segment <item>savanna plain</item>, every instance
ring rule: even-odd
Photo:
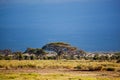
[[[107,61],[89,60],[0,60],[0,80],[120,80],[120,64],[115,61]]]

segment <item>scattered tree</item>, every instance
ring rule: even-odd
[[[57,59],[61,59],[64,54],[64,53],[69,54],[74,54],[77,49],[78,48],[74,47],[69,44],[61,42],[54,42],[56,43],[51,43],[47,44],[41,48],[48,51],[53,51],[57,53]]]

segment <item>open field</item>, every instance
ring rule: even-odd
[[[22,61],[16,60],[0,60],[0,80],[120,80],[120,65],[119,63],[115,63],[115,61],[111,62],[106,61],[102,62],[98,61],[94,61],[76,60],[20,60]]]

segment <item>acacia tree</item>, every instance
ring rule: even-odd
[[[35,55],[37,55],[39,59],[44,59],[45,58],[47,53],[42,49],[41,48],[37,48],[36,51]]]
[[[35,54],[37,52],[36,49],[32,48],[27,48],[25,52],[23,53]]]
[[[81,50],[77,50],[76,54],[77,52],[77,58],[80,59],[86,56],[87,53],[85,51]]]
[[[55,43],[50,43],[43,46],[42,49],[49,51],[53,51],[57,53],[57,59],[60,59],[65,53],[68,54],[69,53],[70,54],[74,54],[74,53],[77,49],[78,48],[74,47],[67,43],[59,42],[53,42]]]
[[[24,58],[22,52],[14,52],[14,58],[18,60],[23,60]]]
[[[27,48],[27,50],[23,53],[35,54],[38,59],[43,59],[46,55],[47,54],[43,49],[39,48]]]

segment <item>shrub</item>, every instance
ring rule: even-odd
[[[73,68],[76,68],[74,69],[85,71],[101,71],[103,67],[101,66],[95,66],[89,65],[91,66],[83,65],[79,65]]]
[[[115,71],[115,68],[111,67],[107,68],[107,71]]]
[[[76,65],[78,66],[74,67],[75,69],[80,70],[82,69],[82,66],[80,65]]]
[[[10,56],[5,56],[5,58],[4,56],[5,60],[12,60],[12,57]]]
[[[5,57],[0,54],[0,60],[3,60],[4,58]]]
[[[28,64],[27,67],[32,68],[36,68],[37,66],[33,64]]]
[[[113,67],[106,67],[108,68],[103,68],[103,70],[109,71],[113,71],[117,70]]]
[[[88,66],[88,70],[91,71],[101,71],[102,70],[102,66]]]
[[[118,60],[117,61],[116,63],[120,63],[120,59]]]

